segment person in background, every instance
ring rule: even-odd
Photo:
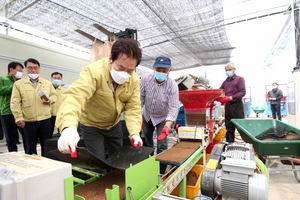
[[[227,76],[226,80],[221,85],[220,89],[224,89],[225,95],[217,98],[216,101],[218,101],[225,105],[225,126],[227,130],[226,135],[226,141],[229,143],[233,143],[235,140],[235,125],[229,120],[234,119],[241,119],[245,118],[244,109],[242,98],[246,95],[245,81],[243,77],[236,75],[236,68],[234,64],[235,63],[229,62],[225,67],[225,72]]]
[[[111,55],[95,62],[83,68],[78,79],[72,84],[67,89],[63,94],[64,100],[57,113],[56,126],[62,131],[58,143],[58,148],[61,153],[67,154],[71,154],[71,156],[76,157],[76,146],[79,140],[79,135],[77,130],[78,126],[83,137],[87,149],[101,160],[106,160],[105,150],[105,146],[108,152],[108,156],[112,155],[117,149],[123,146],[123,136],[120,119],[121,114],[124,113],[124,117],[129,134],[132,146],[142,146],[142,141],[140,137],[140,131],[142,122],[140,100],[140,78],[134,71],[141,61],[142,53],[137,40],[126,38],[116,40],[111,49]]]
[[[270,99],[271,108],[273,119],[276,119],[276,114],[278,119],[279,120],[281,121],[281,100],[283,96],[282,89],[281,91],[278,87],[278,85],[275,81],[272,85],[273,89],[269,92],[268,97],[269,101]]]
[[[50,81],[44,79],[39,76],[41,68],[39,63],[36,59],[30,58],[24,62],[26,71],[28,75],[23,78],[15,83],[13,87],[11,101],[10,106],[16,122],[19,127],[24,128],[24,133],[26,144],[26,154],[37,154],[37,148],[36,150],[38,139],[41,146],[41,155],[44,156],[44,140],[48,139],[52,136],[51,127],[51,113],[50,104],[54,104],[57,98],[56,92]],[[40,92],[44,92],[44,94],[39,96]]]
[[[58,109],[59,108],[61,104],[63,99],[62,98],[62,93],[67,89],[61,86],[62,77],[63,77],[62,73],[57,72],[53,72],[51,75],[51,78],[54,89],[55,88],[57,95],[57,99],[55,103],[53,104],[51,104],[51,116],[52,114],[51,121],[52,133],[54,132],[55,126],[56,116]],[[59,129],[57,133],[60,133]]]
[[[158,154],[169,148],[168,145],[167,137],[172,126],[177,117],[179,109],[179,97],[178,86],[174,80],[169,76],[171,69],[171,61],[169,57],[161,56],[157,57],[153,66],[155,72],[144,75],[141,80],[140,91],[141,89],[141,102],[143,117],[143,132],[145,139],[145,146],[154,147],[153,136],[154,129],[156,128],[157,134],[157,154]],[[164,173],[166,167],[165,165],[161,165],[160,173]]]
[[[18,151],[17,142],[18,144],[19,138],[19,131],[22,137],[24,150],[26,151],[26,143],[25,141],[23,128],[17,126],[15,122],[15,119],[13,115],[10,107],[10,103],[13,86],[16,81],[22,78],[22,74],[24,67],[21,63],[17,62],[10,62],[8,65],[8,73],[9,74],[4,77],[0,77],[0,107],[1,119],[4,132],[6,138],[7,146],[9,152]]]

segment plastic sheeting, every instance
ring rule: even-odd
[[[127,28],[133,29],[137,29],[137,38],[140,43],[143,50],[143,57],[141,65],[151,68],[156,57],[163,55],[171,58],[173,70],[177,70],[205,65],[210,65],[225,64],[229,61],[232,48],[227,39],[224,25],[222,0],[189,0],[183,1],[167,0],[134,0],[130,1],[116,0],[107,1],[101,0],[63,0],[5,0],[0,7],[0,15],[8,19],[24,24],[78,45],[90,49],[92,41],[74,31],[77,29],[81,30],[103,41],[107,41],[107,36],[92,25],[98,24],[111,32],[116,33]]]

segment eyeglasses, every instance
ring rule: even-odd
[[[32,70],[37,70],[41,68],[39,67],[33,67],[30,66],[26,67],[27,69]]]

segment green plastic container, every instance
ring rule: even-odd
[[[275,119],[232,119],[231,121],[234,123],[242,138],[246,143],[251,143],[253,146],[257,154],[263,156],[300,156],[300,140],[278,141],[264,141],[256,139],[255,137],[270,128],[277,126],[282,126],[291,131],[295,131],[300,137],[300,130],[292,126]]]

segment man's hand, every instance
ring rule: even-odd
[[[169,134],[170,128],[168,126],[164,126],[164,127],[161,132],[157,138],[157,140],[164,140]]]
[[[139,135],[132,135],[130,139],[131,145],[134,147],[142,146],[143,144],[143,142]]]
[[[221,96],[219,97],[215,100],[221,102],[222,106],[223,105],[228,102],[232,100],[232,97],[228,96]]]
[[[80,138],[76,127],[68,127],[63,130],[59,139],[58,140],[58,148],[61,153],[66,154],[71,154],[71,157],[77,157],[77,152],[76,150],[77,144]]]
[[[42,98],[41,99],[43,104],[50,104],[51,102],[51,100],[50,99]]]
[[[17,124],[18,127],[23,128],[25,127],[25,121],[21,120],[22,121],[18,121]]]

